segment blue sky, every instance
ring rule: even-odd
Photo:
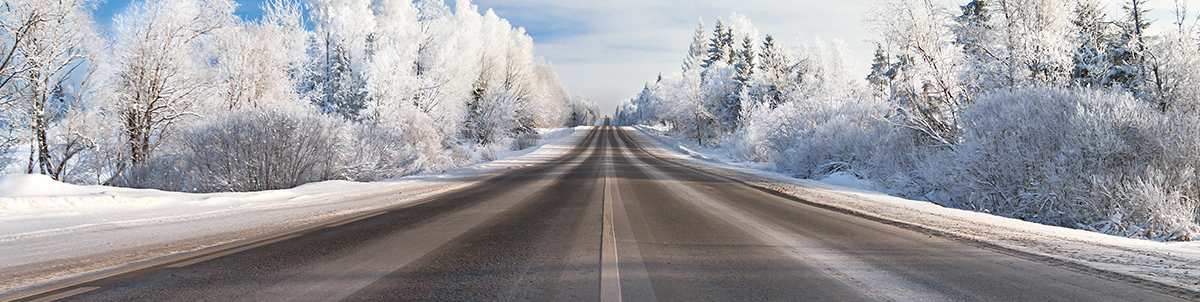
[[[121,13],[129,6],[130,0],[108,0],[98,6],[94,14],[96,23],[105,28],[111,28],[113,18]],[[263,13],[259,5],[265,1],[259,0],[237,0],[240,5],[234,13],[246,19],[258,19]]]
[[[698,20],[702,18],[708,29],[718,17],[727,21],[731,12],[745,14],[763,34],[773,34],[780,42],[792,47],[819,37],[827,41],[837,38],[848,44],[864,76],[873,50],[872,37],[862,24],[863,13],[874,0],[661,0],[654,1],[638,0],[567,1],[559,0],[475,0],[481,12],[490,9],[516,26],[525,28],[536,44],[536,52],[554,64],[563,83],[573,94],[580,94],[596,102],[603,114],[611,114],[621,100],[635,96],[647,81],[654,80],[658,74],[670,74],[678,71]],[[109,26],[113,17],[128,5],[129,0],[110,0],[98,7],[96,14],[98,25]],[[1156,27],[1169,26],[1172,19],[1170,12],[1174,0],[1149,0],[1153,17],[1159,20]],[[263,0],[237,0],[241,4],[236,13],[244,18],[257,19],[261,14],[260,5]],[[1118,14],[1119,1],[1107,0],[1110,16]],[[960,5],[968,0],[946,2]]]

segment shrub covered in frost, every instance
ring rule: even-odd
[[[360,181],[374,181],[389,178],[393,178],[415,173],[421,167],[415,164],[420,158],[419,152],[413,148],[412,143],[405,134],[399,128],[376,125],[360,125],[348,125],[347,138],[340,142],[341,146],[337,149],[343,151],[342,157],[343,167],[338,171],[342,178]]]
[[[749,161],[775,163],[778,170],[800,177],[818,179],[839,171],[872,181],[893,194],[910,197],[925,197],[948,206],[987,212],[1036,222],[1087,229],[1117,235],[1165,240],[1193,239],[1200,230],[1200,182],[1195,181],[1195,167],[1200,166],[1200,130],[1195,127],[1200,121],[1194,114],[1158,111],[1149,103],[1124,93],[1082,89],[1036,87],[1001,91],[985,95],[961,112],[961,141],[950,147],[917,144],[919,134],[888,117],[891,109],[887,102],[870,98],[849,101],[808,99],[794,100],[774,108],[758,107],[749,110],[742,128],[727,138],[726,148],[734,155]]]
[[[894,193],[909,195],[916,193],[905,191],[915,189],[908,171],[914,170],[911,157],[907,156],[913,149],[908,131],[888,118],[891,107],[886,101],[865,97],[848,101],[842,100],[822,100],[804,99],[780,104],[777,108],[757,107],[751,110],[741,128],[729,139],[731,143],[727,145],[733,155],[749,161],[775,163],[779,170],[799,177],[819,179],[836,172],[846,172],[861,178],[870,178],[893,188]]]
[[[334,172],[338,169],[336,148],[338,126],[335,120],[324,116],[295,111],[267,110],[238,112],[203,126],[191,129],[183,135],[182,142],[185,151],[183,156],[189,173],[183,173],[191,181],[190,190],[205,192],[218,191],[249,191],[291,188],[305,183],[330,179],[336,176]]]
[[[517,135],[513,140],[511,150],[523,150],[530,147],[535,146],[541,138],[541,135],[535,131],[531,132],[528,132]]]
[[[931,154],[923,175],[940,191],[950,197],[949,205],[1044,223],[1089,229],[1128,236],[1168,239],[1191,238],[1196,232],[1197,184],[1192,175],[1200,156],[1194,152],[1194,138],[1178,131],[1190,127],[1174,127],[1176,117],[1156,111],[1149,103],[1126,94],[1091,90],[1035,87],[1000,91],[982,97],[961,114],[965,122],[961,142],[952,149],[945,149]]]

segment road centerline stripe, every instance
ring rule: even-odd
[[[606,152],[605,163],[604,194],[604,211],[602,236],[603,240],[602,247],[601,275],[600,286],[601,290],[600,294],[601,298],[600,301],[621,301],[621,297],[619,267],[617,245],[613,220],[613,212],[612,205],[613,201],[612,180],[615,173],[612,166],[612,157],[611,152]]]

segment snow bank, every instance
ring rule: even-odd
[[[795,178],[772,171],[769,166],[730,162],[722,163],[697,159],[694,153],[702,153],[708,156],[719,156],[723,152],[710,148],[689,148],[688,152],[681,151],[682,142],[656,133],[639,125],[636,137],[644,148],[668,160],[697,168],[712,173],[744,181],[748,184],[791,195],[816,204],[845,210],[862,215],[909,225],[948,237],[980,242],[1033,255],[1063,261],[1087,269],[1114,273],[1194,292],[1200,291],[1200,242],[1162,242],[1123,237],[1076,229],[1041,224],[984,213],[945,207],[931,202],[905,199],[873,191],[870,182],[859,180],[850,175],[834,173],[820,181]]]
[[[450,170],[425,173],[377,182],[325,181],[282,190],[234,193],[186,193],[152,190],[63,184],[40,175],[0,175],[0,291],[37,284],[71,275],[195,249],[337,218],[355,213],[394,205],[469,185],[508,168],[538,163],[558,156],[569,150],[584,137],[591,127],[543,130],[542,146],[516,151],[499,152],[497,160]]]

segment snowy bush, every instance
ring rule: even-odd
[[[535,146],[541,138],[541,135],[536,132],[528,132],[517,135],[513,140],[511,148],[513,150],[523,150],[530,147]]]
[[[360,181],[374,181],[382,179],[399,177],[417,172],[421,167],[414,164],[421,156],[413,147],[405,134],[394,129],[397,128],[375,125],[351,125],[350,138],[342,143],[338,150],[345,150],[344,161],[348,164],[339,171],[343,178]]]
[[[337,136],[338,124],[330,118],[298,111],[266,110],[238,112],[214,122],[188,131],[183,136],[182,143],[186,151],[182,157],[187,171],[179,174],[189,182],[187,190],[201,192],[224,191],[252,191],[291,188],[305,183],[335,178],[337,169]]]
[[[752,109],[739,132],[729,138],[731,142],[727,147],[733,155],[749,161],[774,163],[779,171],[805,178],[821,179],[833,173],[844,172],[858,177],[876,180],[894,193],[902,195],[919,195],[920,187],[910,176],[915,164],[910,156],[915,147],[911,143],[911,131],[886,118],[891,109],[886,101],[870,98],[849,101],[827,100],[801,100],[785,103],[774,109],[763,107]]]
[[[1081,89],[1035,87],[998,92],[984,96],[962,113],[963,120],[967,121],[960,143],[952,149],[941,150],[928,161],[924,176],[940,191],[950,197],[949,205],[1049,224],[1077,227],[1128,236],[1173,239],[1192,237],[1196,230],[1195,182],[1192,176],[1197,156],[1168,142],[1178,136],[1165,115],[1157,111],[1148,103],[1127,94]]]
[[[160,155],[148,159],[144,162],[132,167],[124,168],[122,172],[108,181],[109,185],[134,188],[145,188],[174,191],[196,191],[192,180],[194,175],[188,174],[188,166],[187,161],[177,155]]]

